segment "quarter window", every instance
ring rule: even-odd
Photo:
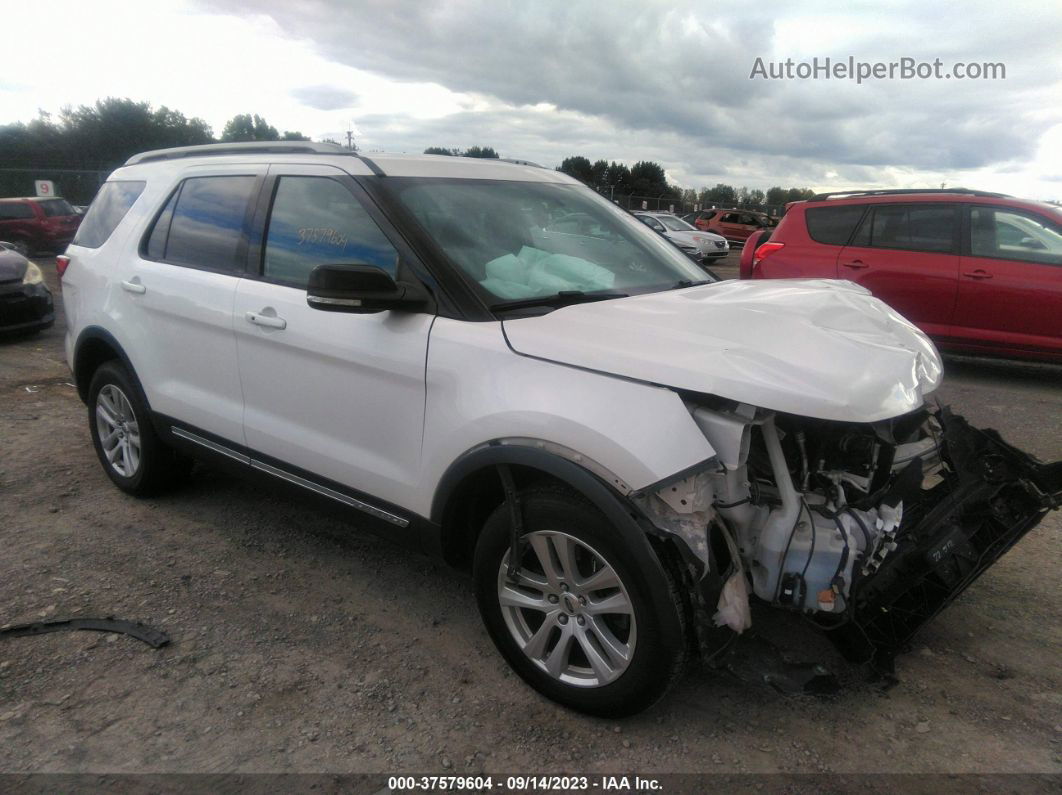
[[[808,208],[805,213],[807,228],[810,237],[817,242],[826,244],[843,246],[847,244],[855,227],[862,216],[865,208],[860,205],[849,205],[847,206]]]
[[[147,244],[147,256],[167,262],[222,272],[238,272],[242,269],[237,256],[243,233],[248,204],[254,188],[256,178],[252,176],[210,176],[187,179],[169,201],[157,220]]]
[[[376,266],[396,277],[398,253],[364,208],[342,184],[331,178],[287,176],[279,179],[269,221],[264,255],[263,276],[269,280],[304,289],[313,268],[325,264],[355,264]]]
[[[78,229],[72,244],[90,248],[97,248],[104,244],[147,185],[144,181],[115,181],[106,183],[101,187]]]
[[[1062,231],[1044,219],[1022,213],[998,209],[973,207],[970,213],[971,254],[975,256],[999,258],[1043,264],[1062,265]]]

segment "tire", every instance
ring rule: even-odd
[[[478,606],[488,632],[500,652],[522,678],[542,694],[572,709],[598,716],[617,717],[638,713],[658,701],[684,671],[688,649],[682,605],[675,582],[655,557],[638,557],[618,532],[594,507],[573,493],[555,488],[536,488],[521,494],[525,541],[515,585],[507,576],[511,524],[508,504],[500,505],[486,521],[477,543],[473,568]],[[575,577],[554,555],[563,548],[573,552],[567,559],[575,561]],[[541,562],[550,559],[550,570]]]
[[[101,365],[93,375],[88,393],[88,419],[94,448],[106,474],[121,489],[130,494],[142,496],[158,493],[183,480],[191,470],[191,460],[164,444],[155,432],[146,403],[139,388],[123,365],[113,359]]]

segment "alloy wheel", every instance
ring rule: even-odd
[[[621,676],[632,661],[637,636],[635,616],[629,594],[616,571],[599,552],[574,536],[558,531],[535,531],[524,536],[520,562],[514,577],[508,577],[508,551],[504,556],[498,571],[497,590],[504,620],[518,646],[529,659],[553,678],[579,687],[596,687],[609,684]]]
[[[141,440],[139,427],[130,402],[118,386],[106,383],[97,394],[95,410],[97,432],[102,450],[110,466],[120,475],[127,478],[133,477],[140,467],[141,455]]]

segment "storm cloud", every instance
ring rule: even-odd
[[[773,184],[786,172],[811,185],[828,173],[855,179],[887,169],[948,173],[1026,163],[1035,156],[1041,135],[1062,121],[1059,105],[1061,7],[1046,3],[866,4],[746,4],[728,11],[715,4],[612,0],[608,2],[485,2],[458,0],[434,5],[410,0],[310,0],[296,4],[271,0],[202,0],[206,9],[244,16],[269,15],[286,34],[308,43],[330,60],[402,81],[436,83],[454,91],[485,98],[484,107],[429,121],[375,116],[369,106],[356,119],[361,132],[386,149],[487,143],[512,156],[540,157],[582,153],[592,158],[653,157],[687,181],[709,180],[739,169],[748,185],[761,172]],[[848,80],[750,80],[754,61],[848,59],[888,61],[999,62],[1006,65],[1006,80],[873,80],[860,85]],[[346,107],[343,90],[314,85],[297,98],[311,107]]]

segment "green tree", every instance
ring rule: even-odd
[[[630,194],[632,190],[631,169],[624,164],[613,161],[609,165],[606,177],[607,184],[614,195]]]
[[[747,204],[745,205],[751,209],[759,210],[763,208],[765,201],[765,195],[763,191],[759,189],[755,189],[748,191],[746,199]]]
[[[771,205],[781,205],[787,202],[785,189],[779,186],[775,186],[768,189],[766,193],[766,204]]]
[[[631,168],[630,175],[633,192],[638,195],[649,196],[673,195],[676,191],[668,185],[663,167],[653,161],[639,161]]]
[[[221,138],[222,142],[273,141],[281,140],[281,136],[277,129],[266,122],[266,120],[257,114],[238,114],[228,121],[223,130]]]
[[[461,154],[459,150],[440,147],[429,147],[424,150],[424,154],[436,155],[457,156]]]
[[[586,184],[592,184],[593,172],[593,168],[590,161],[586,157],[580,156],[571,156],[564,159],[558,169],[560,171]]]
[[[592,165],[590,171],[590,184],[597,188],[601,188],[607,185],[607,176],[609,165],[606,160],[597,160]]]
[[[815,195],[813,191],[807,188],[790,188],[786,193],[786,202],[796,201],[809,199]]]
[[[709,189],[703,193],[701,199],[703,204],[715,205],[722,207],[733,207],[737,201],[737,190],[732,186],[718,182],[714,187]]]
[[[498,159],[499,157],[498,153],[491,147],[472,146],[463,153],[463,156],[475,158]]]

